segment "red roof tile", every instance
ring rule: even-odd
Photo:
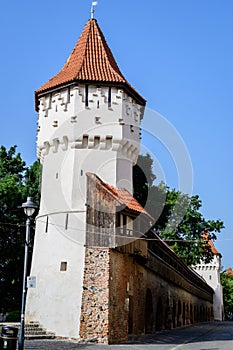
[[[233,275],[233,271],[231,267],[230,267],[226,270],[226,274],[231,275]]]
[[[130,85],[124,77],[119,68],[100,28],[95,19],[90,19],[85,26],[83,31],[79,39],[61,71],[42,86],[36,91],[36,96],[41,93],[46,92],[52,89],[57,88],[70,83],[79,82],[93,82],[105,84],[110,83],[121,86],[126,89],[129,94],[137,100],[140,104],[145,105],[145,101],[143,97],[139,95],[135,89]]]
[[[91,173],[87,173],[86,175],[90,178],[97,184],[98,184],[101,189],[106,191],[109,194],[122,205],[123,205],[130,210],[139,213],[143,213],[154,221],[154,219],[139,203],[126,189],[118,189],[105,183],[96,175]]]
[[[213,254],[217,255],[221,255],[219,251],[218,251],[214,245],[214,243],[210,240],[209,239],[209,234],[208,232],[204,232],[202,236],[204,238],[202,239],[208,240],[207,244],[211,247],[211,250]]]

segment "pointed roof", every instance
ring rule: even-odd
[[[141,213],[145,215],[154,222],[155,220],[140,204],[127,190],[123,188],[119,189],[104,182],[95,174],[93,173],[86,173],[86,176],[92,180],[98,187],[99,189],[108,193],[113,199],[117,201],[119,205],[123,205],[123,206],[131,211],[136,213],[139,214]]]
[[[226,274],[233,276],[233,271],[231,267],[230,267],[226,270]]]
[[[210,246],[211,250],[211,251],[214,255],[218,255],[221,256],[220,252],[217,250],[212,240],[208,239],[210,238],[210,236],[208,232],[204,232],[202,236],[202,238],[206,240],[208,245]]]
[[[36,100],[38,96],[58,88],[69,85],[76,82],[104,84],[109,84],[121,87],[127,91],[140,105],[145,105],[146,101],[127,81],[121,72],[117,64],[101,30],[96,20],[97,19],[90,19],[86,24],[83,31],[74,48],[60,72],[39,88],[36,92]]]

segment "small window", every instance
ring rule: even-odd
[[[211,274],[210,276],[209,274],[209,280],[213,279],[212,278]]]
[[[60,265],[60,271],[66,271],[67,269],[67,262],[62,261]]]
[[[70,103],[70,87],[68,87],[67,92],[67,103]]]
[[[49,232],[48,231],[48,216],[46,216],[45,230],[45,233]]]
[[[100,143],[100,137],[99,136],[95,136],[94,139],[94,148],[98,148]]]
[[[111,108],[111,87],[109,87],[108,92],[108,108]]]
[[[50,94],[49,97],[48,108],[51,109],[52,107],[52,94]]]
[[[123,234],[125,234],[126,236],[127,230],[127,218],[124,214],[123,217]]]
[[[87,148],[88,146],[88,135],[83,135],[82,146],[83,148]]]
[[[69,215],[67,212],[65,219],[65,230],[69,229],[68,228],[68,223]]]
[[[112,146],[112,136],[107,136],[106,139],[106,149],[110,149]]]
[[[85,107],[88,107],[88,85],[85,85]]]

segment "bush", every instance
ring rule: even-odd
[[[15,310],[13,311],[9,311],[7,314],[6,318],[6,322],[20,322],[20,317],[21,313],[20,310]]]

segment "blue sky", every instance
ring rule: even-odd
[[[233,190],[232,169],[233,71],[233,0],[146,0],[142,1],[108,0],[99,0],[96,9],[96,17],[121,70],[128,80],[147,100],[147,107],[157,111],[170,122],[181,136],[189,152],[192,162],[194,178],[193,193],[199,195],[203,203],[202,211],[206,218],[223,220],[226,227],[218,237],[216,245],[223,255],[222,261],[225,268],[233,265],[232,251],[233,235],[232,194]],[[0,67],[0,107],[1,115],[0,144],[9,147],[16,144],[23,157],[29,165],[36,159],[35,148],[37,114],[34,109],[34,91],[60,70],[76,42],[89,16],[91,0],[70,0],[66,2],[59,0],[42,0],[38,2],[27,0],[9,0],[1,2],[0,39],[1,44]],[[159,158],[170,187],[176,186],[173,166],[161,146],[152,142],[148,145]]]

